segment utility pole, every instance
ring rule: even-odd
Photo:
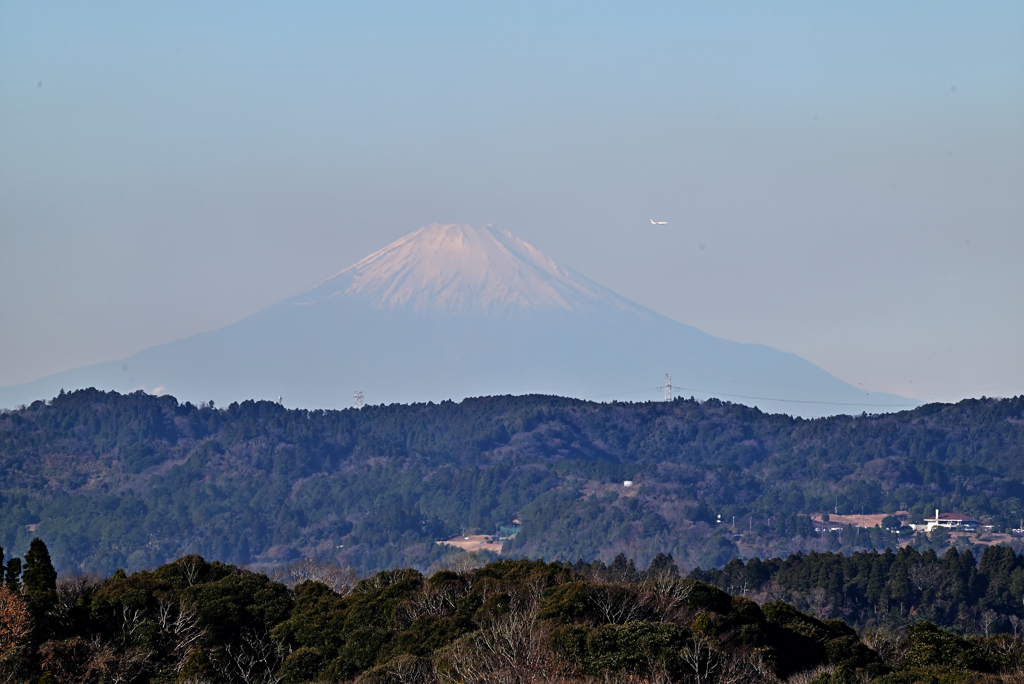
[[[355,391],[354,396],[354,408],[358,409],[362,409],[364,405],[364,397],[362,391]]]

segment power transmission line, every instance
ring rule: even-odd
[[[720,397],[738,398],[801,404],[815,404],[841,406],[854,406],[868,408],[891,408],[900,407],[909,408],[916,407],[918,403],[901,403],[885,404],[807,400],[786,399],[780,398],[726,393],[693,388],[682,387],[671,384],[671,376],[667,374],[665,385],[651,388],[593,396],[589,399],[596,399],[634,394],[648,393],[654,391],[664,391],[665,401],[672,401],[672,390],[712,395]]]

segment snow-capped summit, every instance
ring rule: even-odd
[[[312,408],[341,408],[349,405],[354,391],[361,391],[369,403],[435,401],[485,395],[541,393],[585,398],[640,400],[659,398],[656,387],[668,372],[685,396],[717,397],[774,411],[808,416],[896,409],[914,404],[899,397],[862,392],[799,357],[761,345],[741,344],[717,338],[625,299],[564,266],[509,233],[497,229],[435,224],[418,230],[371,255],[307,291],[223,328],[145,350],[126,359],[67,371],[23,385],[0,388],[0,407],[10,407],[76,388],[165,391],[182,400],[228,402],[286,397],[289,404]]]
[[[306,292],[290,300],[292,304],[312,304],[332,297],[341,296],[365,301],[379,309],[409,308],[421,312],[469,313],[492,312],[499,309],[569,309],[599,301],[620,306],[623,301],[611,292],[555,261],[531,245],[507,232],[490,227],[476,228],[466,225],[431,224],[401,238]]]

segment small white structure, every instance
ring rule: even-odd
[[[625,480],[622,485],[626,488],[632,487],[635,483],[631,480]]]
[[[923,530],[930,532],[938,527],[953,530],[968,532],[973,532],[980,526],[981,522],[977,519],[970,516],[954,513],[950,513],[940,514],[939,509],[935,509],[935,519],[929,519],[923,524],[911,525],[917,531]]]

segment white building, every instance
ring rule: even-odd
[[[979,520],[970,516],[954,513],[950,513],[940,514],[939,509],[936,509],[934,519],[929,519],[923,524],[911,525],[917,531],[923,530],[930,532],[937,527],[967,532],[971,532],[977,529],[981,524]]]

